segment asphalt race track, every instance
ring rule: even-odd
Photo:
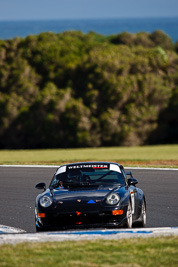
[[[34,213],[34,208],[36,195],[42,191],[35,189],[35,185],[40,182],[45,182],[48,186],[56,168],[40,167],[8,167],[0,166],[0,224],[22,229],[30,233],[35,232]],[[147,206],[147,227],[178,227],[178,170],[161,170],[133,169],[133,176],[139,180],[138,187],[144,190],[146,196]]]

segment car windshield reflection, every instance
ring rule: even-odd
[[[125,181],[121,173],[117,172],[118,171],[102,170],[92,170],[94,169],[86,171],[78,170],[71,170],[67,172],[58,174],[54,177],[52,182],[51,185],[52,188],[57,188],[63,186],[63,187],[72,185],[79,186],[95,186],[108,184],[112,185],[114,184],[125,185]]]

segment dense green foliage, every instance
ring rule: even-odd
[[[134,34],[124,33],[118,35],[106,37],[92,32],[85,34],[79,32],[47,33],[4,41],[0,40],[0,148],[26,148],[71,147],[99,146],[138,145],[163,142],[169,143],[178,141],[178,66],[177,44],[174,45],[169,37],[159,30],[151,34],[145,33]]]

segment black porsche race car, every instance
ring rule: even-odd
[[[36,230],[40,231],[62,229],[67,229],[97,227],[112,227],[125,226],[129,228],[132,228],[133,223],[137,223],[140,227],[144,227],[146,224],[146,202],[144,194],[142,190],[136,187],[138,180],[134,179],[131,172],[125,172],[123,166],[119,164],[110,162],[82,162],[63,165],[58,168],[47,190],[45,183],[40,183],[35,186],[39,189],[44,189],[44,192],[38,195],[36,199],[35,215],[36,221]]]

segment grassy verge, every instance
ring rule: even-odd
[[[106,161],[113,161],[122,163],[125,166],[134,166],[167,167],[178,167],[178,145],[159,145],[155,146],[129,147],[88,148],[74,149],[53,149],[31,150],[0,150],[0,164],[51,164],[58,165],[62,163],[70,162],[83,161],[101,160]]]
[[[138,239],[104,240],[68,242],[42,243],[30,243],[14,245],[4,245],[0,246],[0,266],[44,266],[70,266],[74,267],[85,266],[136,266],[178,266],[178,236],[173,236],[171,237],[165,237],[142,239],[143,238]]]

